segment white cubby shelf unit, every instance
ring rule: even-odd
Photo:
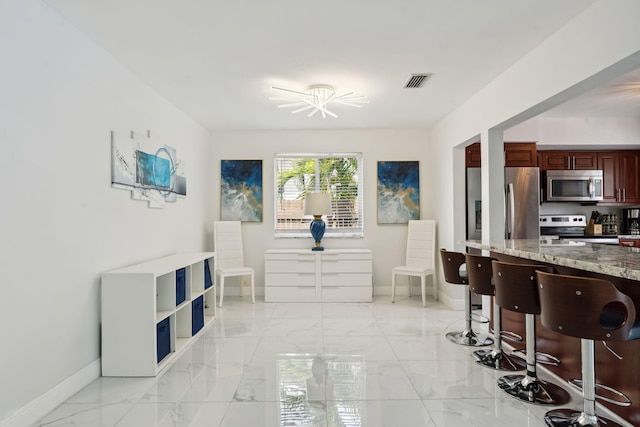
[[[216,313],[215,252],[180,253],[104,273],[102,277],[101,292],[102,323],[101,328],[101,354],[102,376],[155,376],[193,342],[193,338],[213,323]]]

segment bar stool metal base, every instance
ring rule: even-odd
[[[476,359],[477,363],[496,370],[507,371],[520,371],[526,369],[526,361],[518,357],[509,355],[502,350],[491,349],[493,350],[477,350],[472,353]]]
[[[497,381],[499,387],[508,394],[517,399],[530,403],[545,405],[558,405],[567,403],[570,399],[568,392],[555,384],[525,375],[508,375],[499,378]]]
[[[473,346],[475,347],[492,345],[494,341],[492,338],[485,334],[480,333],[476,333],[472,330],[466,330],[461,332],[450,332],[446,334],[446,338],[450,341],[458,345]]]
[[[553,427],[622,427],[622,425],[603,417],[590,416],[582,412],[570,409],[556,409],[546,413],[544,418],[546,426]]]

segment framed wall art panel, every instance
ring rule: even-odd
[[[382,224],[395,224],[406,223],[410,220],[420,220],[419,161],[379,161],[377,167],[377,223]]]
[[[146,134],[130,132],[128,136],[112,131],[111,136],[112,165],[111,170],[111,187],[131,191],[132,199],[147,201],[149,206],[153,208],[163,208],[166,202],[176,202],[178,197],[186,197],[187,185],[184,162],[178,158],[176,149],[152,139],[149,130]]]
[[[258,222],[262,222],[263,218],[263,203],[262,160],[221,160],[221,219],[231,221]]]

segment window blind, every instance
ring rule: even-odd
[[[304,154],[275,154],[275,161],[275,209],[275,237],[309,237],[309,224],[314,217],[304,215],[304,199],[306,194],[314,192],[327,192],[331,195],[332,213],[324,218],[327,224],[324,237],[337,236],[363,237],[362,164],[362,153],[306,153]]]

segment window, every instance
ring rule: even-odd
[[[362,166],[362,153],[327,153],[301,154],[275,154],[275,161],[275,212],[275,237],[309,237],[309,224],[313,218],[304,214],[304,198],[307,193],[316,192],[329,192],[332,200],[332,214],[326,217],[327,227],[324,237],[338,236],[343,237],[363,237]]]

